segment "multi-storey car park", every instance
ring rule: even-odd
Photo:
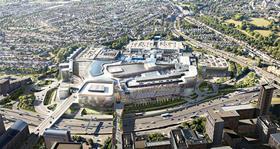
[[[74,75],[80,76],[84,80],[78,92],[79,103],[85,105],[109,107],[113,104],[114,100],[120,98],[126,103],[134,103],[145,102],[159,97],[172,98],[180,96],[187,96],[192,93],[196,83],[197,75],[197,64],[196,59],[192,53],[184,53],[185,48],[182,42],[158,40],[146,40],[132,41],[126,46],[125,50],[120,51],[103,47],[99,48],[88,48],[81,52],[81,54],[72,61],[70,60],[69,64],[72,65]],[[61,66],[61,73],[65,79],[70,75],[65,72],[65,68]],[[79,64],[81,62],[89,67],[81,68]]]

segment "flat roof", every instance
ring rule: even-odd
[[[215,112],[211,110],[208,111],[208,116],[209,116],[213,119],[214,119],[215,122],[223,122],[224,120],[219,116],[221,115],[219,115]]]
[[[66,129],[52,129],[50,128],[45,130],[43,135],[68,135],[66,134],[70,131]]]
[[[223,58],[211,55],[206,55],[204,54],[200,59],[201,62],[200,63],[206,66],[211,67],[228,67],[228,65],[227,61]]]
[[[225,111],[227,111],[240,110],[251,109],[255,109],[255,107],[250,104],[245,104],[247,105],[241,105],[231,106],[227,106],[221,108]]]
[[[150,50],[154,48],[163,49],[172,49],[177,50],[182,49],[184,48],[184,44],[183,46],[182,42],[174,41],[164,41],[158,40],[160,41],[148,40],[136,40],[138,41],[133,41],[129,43],[126,47],[128,49],[139,49],[146,50],[144,49]],[[156,46],[155,42],[159,43]]]
[[[220,111],[216,113],[218,114],[222,117],[236,117],[241,116],[235,111]]]
[[[170,145],[170,141],[169,140],[165,140],[163,141],[158,141],[152,142],[148,142],[144,143],[146,144],[146,147],[152,147],[161,146],[165,146]]]
[[[108,95],[113,95],[113,81],[112,83],[102,82],[86,82],[82,88],[79,93],[81,94],[96,95],[105,95],[110,96]]]
[[[95,85],[96,84],[91,84],[88,90],[90,92],[105,92],[105,86],[103,84],[99,84]]]

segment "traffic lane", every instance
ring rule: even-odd
[[[226,102],[226,104],[231,104],[238,105],[242,102],[252,100],[248,97],[253,97],[251,96],[255,93],[248,93],[247,95],[235,96],[235,98],[231,99],[219,99],[215,101],[206,106],[202,104],[188,108],[187,110],[183,110],[178,112],[173,112],[171,117],[167,119],[164,119],[160,116],[150,117],[146,118],[136,119],[135,124],[136,122],[135,129],[136,132],[138,128],[139,129],[141,130],[141,129],[149,127],[152,128],[153,126],[157,127],[166,125],[175,124],[181,121],[183,121],[189,119],[194,113],[194,112],[198,114],[196,115],[200,115],[205,113],[209,110],[211,109],[214,110],[221,110],[221,106],[222,108]],[[124,125],[126,122],[126,120],[124,120]],[[154,121],[154,125],[153,123]]]

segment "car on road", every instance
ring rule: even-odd
[[[169,113],[165,113],[160,115],[162,116],[160,117],[167,118],[173,116]]]

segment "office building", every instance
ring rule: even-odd
[[[257,130],[257,134],[259,138],[260,141],[264,143],[267,143],[269,139],[270,135],[276,133],[277,129],[277,126],[271,121],[269,116],[260,116],[259,118],[258,116],[257,123],[257,127],[256,125]]]
[[[212,111],[208,111],[208,116],[205,118],[207,119],[206,124],[206,132],[211,140],[212,140],[212,145],[217,146],[215,145],[220,145],[222,142],[223,134],[224,124],[224,120],[216,113]]]
[[[6,131],[3,118],[1,114],[0,116],[0,136],[2,136]]]
[[[71,142],[71,138],[70,131],[63,129],[46,129],[43,135],[43,136],[45,143],[47,149],[50,149],[56,141],[57,142],[63,142],[67,143]]]
[[[275,134],[271,134],[269,138],[269,143],[268,141],[269,146],[273,149],[279,149],[280,147],[280,133],[273,133]]]
[[[261,116],[263,115],[267,115],[270,107],[273,94],[274,87],[271,86],[266,84],[262,84],[260,88],[260,92],[258,100],[258,107],[260,111],[259,115]]]
[[[28,125],[27,123],[21,120],[17,120],[0,138],[0,148],[3,149],[17,149],[21,147],[23,142],[28,138],[30,134],[29,130]]]

